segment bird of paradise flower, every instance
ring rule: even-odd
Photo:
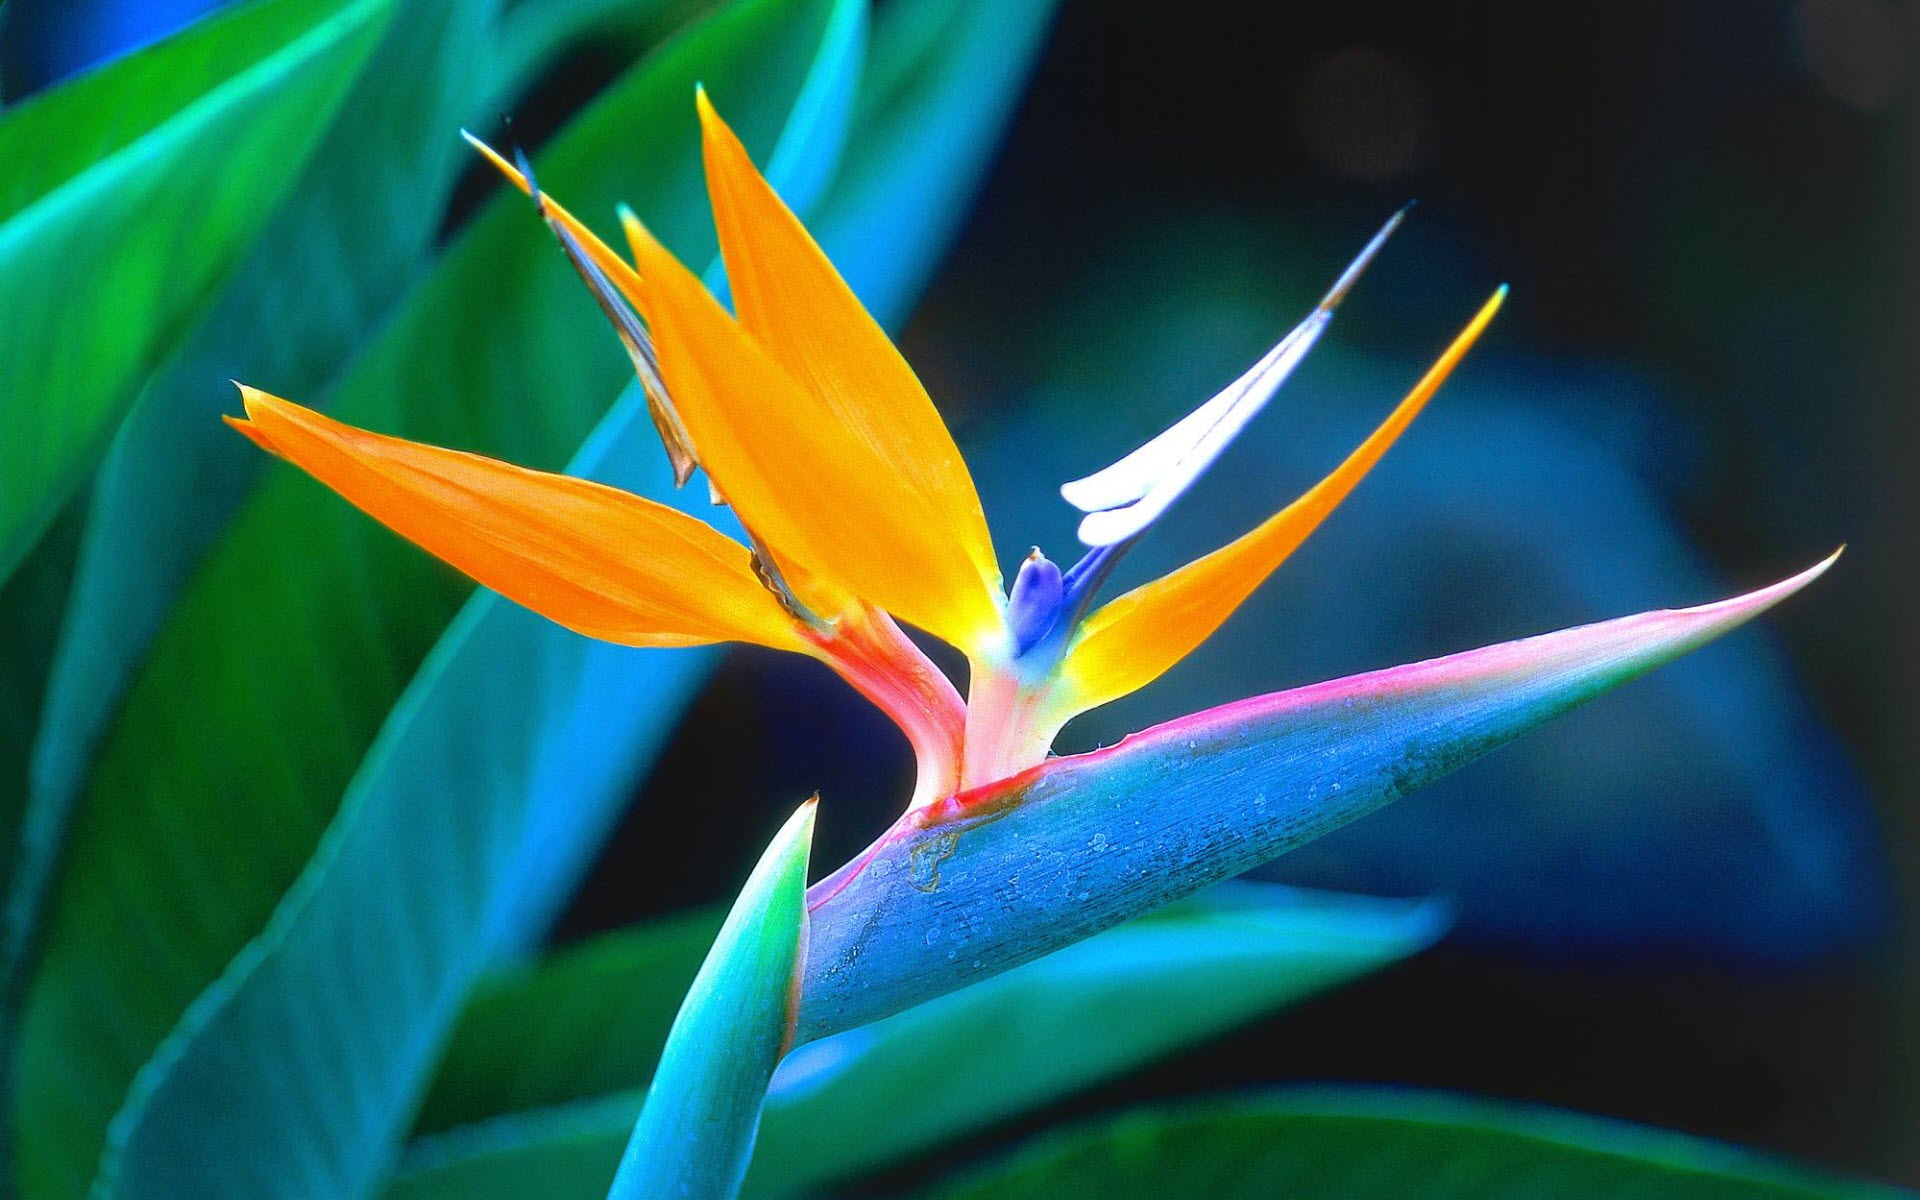
[[[538,188],[531,171],[474,142],[537,206],[626,346],[679,483],[700,470],[747,534],[743,544],[679,510],[599,484],[361,430],[245,385],[239,430],[476,581],[583,635],[641,647],[743,642],[811,656],[832,669],[899,724],[917,756],[917,785],[904,815],[873,847],[809,889],[809,930],[792,1020],[801,1040],[873,1019],[1040,954],[1251,866],[1370,810],[1584,701],[1734,628],[1810,582],[1838,556],[1760,591],[1695,608],[1648,613],[1222,706],[1181,718],[1086,755],[1052,756],[1054,738],[1071,718],[1144,687],[1198,647],[1333,511],[1403,433],[1487,327],[1507,293],[1499,287],[1381,425],[1322,481],[1242,537],[1098,606],[1115,564],[1206,471],[1305,357],[1402,216],[1380,230],[1303,321],[1223,391],[1115,464],[1060,489],[1082,516],[1080,559],[1064,570],[1035,549],[1006,586],[966,463],[916,376],[701,93],[697,98],[711,201],[733,302],[731,315],[629,210],[621,212],[631,263]],[[969,663],[965,696],[901,628],[902,622],[957,648]]]

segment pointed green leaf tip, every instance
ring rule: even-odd
[[[652,1200],[659,1197],[724,1200],[737,1195],[749,1161],[771,1074],[791,1041],[807,926],[805,887],[817,796],[801,806],[776,835],[745,885],[691,987],[674,1022],[649,1091],[609,1193],[610,1200]]]
[[[910,812],[865,853],[813,888],[800,1040],[863,1024],[1064,946],[1224,878],[1244,872],[1455,769],[1535,727],[1733,629],[1810,583],[1833,562],[1831,558],[1800,574],[1750,594],[1694,608],[1651,612],[1229,704],[1167,723],[1092,753],[1053,759],[1000,783]]]

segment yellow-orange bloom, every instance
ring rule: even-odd
[[[1143,686],[1198,646],[1343,499],[1403,431],[1490,321],[1505,289],[1495,295],[1384,424],[1323,482],[1244,537],[1085,616],[1115,560],[1201,473],[1293,370],[1399,218],[1387,224],[1304,322],[1228,390],[1120,464],[1065,490],[1085,512],[1086,558],[1065,573],[1037,555],[1026,562],[1009,600],[973,482],[953,440],[918,379],[701,92],[697,98],[709,192],[735,310],[732,314],[631,214],[623,213],[631,264],[497,153],[478,148],[532,197],[625,342],[681,481],[698,466],[750,535],[745,546],[675,509],[598,485],[356,429],[246,387],[246,418],[233,424],[396,531],[499,593],[588,636],[635,645],[667,646],[738,640],[808,654],[827,662],[906,729],[922,762],[917,805],[1033,764],[1066,718]],[[961,649],[973,667],[967,703],[893,621],[897,618]]]

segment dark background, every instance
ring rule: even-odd
[[[1323,5],[1084,0],[1067,3],[1006,147],[950,260],[902,341],[975,462],[1009,562],[1036,536],[1060,555],[1070,528],[1052,486],[1104,462],[1223,383],[1297,315],[1385,214],[1414,197],[1421,206],[1339,322],[1257,442],[1169,523],[1159,567],[1209,548],[1291,497],[1393,401],[1352,383],[1389,364],[1407,381],[1498,281],[1515,289],[1494,334],[1385,468],[1229,629],[1151,694],[1069,731],[1071,749],[1205,703],[1658,605],[1697,602],[1779,577],[1846,541],[1851,549],[1825,581],[1748,632],[1279,864],[1281,878],[1354,890],[1458,897],[1458,931],[1435,951],[986,1139],[1142,1098],[1294,1079],[1401,1082],[1530,1100],[1724,1138],[1905,1184],[1920,1184],[1920,967],[1912,940],[1920,794],[1920,593],[1913,569],[1920,303],[1913,168],[1920,145],[1920,35],[1911,6],[1878,0]],[[812,666],[741,652],[707,690],[566,922],[563,938],[727,894],[797,794],[824,792],[821,863],[847,857],[891,819],[911,777],[904,747],[880,719]],[[8,95],[213,5],[12,0]],[[612,49],[581,52],[515,111],[519,136],[537,142],[625,61]]]

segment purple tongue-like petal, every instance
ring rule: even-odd
[[[809,890],[810,939],[798,1036],[805,1040],[871,1021],[1059,948],[1223,878],[1243,872],[1386,803],[1615,686],[1720,636],[1803,587],[1831,564],[1831,558],[1799,575],[1748,595],[1690,609],[1651,612],[1239,702],[1169,722],[1094,753],[1053,760],[988,788],[909,813],[861,857]]]
[[[1061,569],[1035,547],[1022,563],[1009,594],[1006,611],[1007,626],[1014,642],[1015,655],[1023,654],[1048,634],[1060,620],[1066,595]]]

